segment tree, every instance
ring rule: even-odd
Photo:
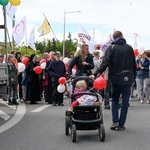
[[[69,57],[69,56],[74,54],[77,48],[77,39],[72,39],[72,37],[70,33],[69,32],[68,38],[65,43],[65,56]]]

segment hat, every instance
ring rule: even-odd
[[[0,54],[0,57],[4,57],[4,55],[2,54]]]
[[[62,54],[58,51],[56,51],[54,55],[58,56],[59,58],[61,55]]]

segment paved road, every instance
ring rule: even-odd
[[[99,142],[98,131],[77,131],[77,142],[72,144],[71,136],[65,136],[65,112],[69,104],[68,99],[65,99],[65,106],[58,106],[54,107],[54,106],[47,105],[43,102],[37,105],[29,105],[21,104],[14,109],[10,108],[6,105],[0,102],[0,111],[1,109],[0,115],[0,132],[2,127],[9,126],[11,123],[11,127],[0,133],[0,150],[93,150],[97,149],[104,150],[149,150],[150,148],[150,104],[140,104],[139,101],[130,101],[131,106],[129,110],[126,126],[126,130],[122,131],[112,131],[109,129],[111,124],[111,111],[103,109],[104,123],[105,128],[106,132],[106,138],[105,142]],[[10,119],[2,118],[2,112],[4,112],[10,116]]]

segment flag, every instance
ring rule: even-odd
[[[12,5],[13,4],[9,3],[6,5],[6,14],[12,19],[14,19],[14,16],[17,10],[17,7]]]
[[[14,38],[14,40],[17,44],[23,39],[26,34],[26,20],[25,15],[24,17],[19,23],[14,26],[12,30],[12,34]]]
[[[89,51],[92,52],[95,48],[96,45],[98,45],[98,43],[94,41],[85,29],[79,24],[78,39],[77,50],[79,50],[81,45],[84,44],[88,44],[89,46]]]
[[[139,36],[139,34],[135,33],[134,34],[134,49],[138,49],[137,39]]]
[[[43,22],[41,26],[39,27],[37,31],[41,34],[39,35],[42,36],[50,32],[50,25],[46,17],[45,17]]]
[[[30,33],[28,41],[28,46],[30,46],[34,51],[35,49],[35,33],[34,28],[33,28]]]
[[[104,53],[105,53],[107,49],[111,44],[113,40],[112,34],[111,33],[108,37],[108,38],[103,44],[102,42],[101,49]]]

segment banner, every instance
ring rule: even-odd
[[[41,26],[39,27],[37,31],[41,34],[39,35],[42,36],[50,32],[50,25],[47,19],[45,18],[47,17],[45,17],[43,22]]]
[[[17,44],[23,39],[26,34],[26,20],[25,15],[24,17],[19,23],[14,26],[12,30],[12,34],[14,38],[14,40]]]
[[[6,5],[6,14],[12,19],[14,19],[14,16],[17,10],[17,7],[12,5],[13,4],[9,3]]]
[[[94,50],[96,45],[98,45],[98,43],[94,41],[85,29],[79,24],[78,37],[77,51],[78,50],[79,50],[81,45],[84,44],[88,44],[89,46],[89,51],[92,52],[94,51],[92,50]]]
[[[35,33],[34,28],[33,28],[30,33],[28,41],[28,46],[30,46],[33,50],[37,50],[35,48]]]

